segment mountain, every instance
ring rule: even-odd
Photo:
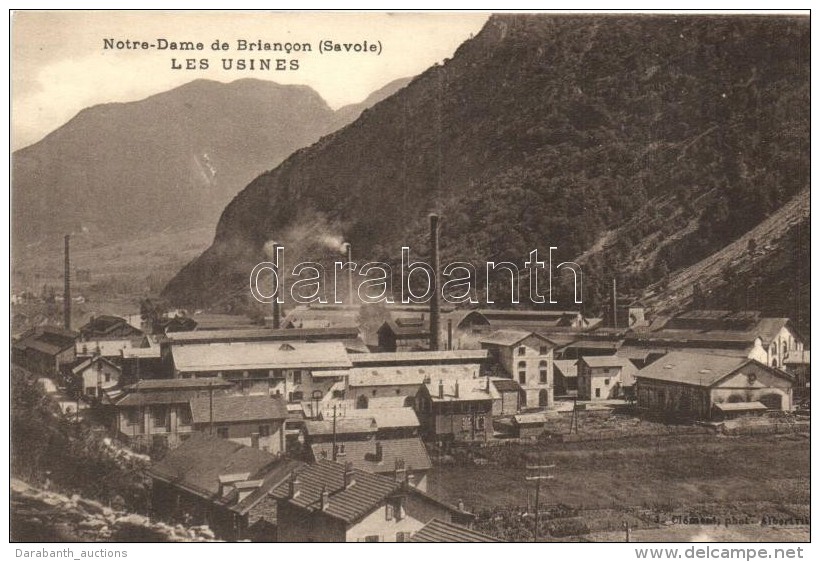
[[[322,98],[309,87],[285,85],[254,79],[242,79],[228,84],[201,79],[136,102],[105,104],[88,108],[37,143],[15,152],[12,159],[14,236],[16,255],[22,250],[34,251],[40,241],[59,248],[59,236],[66,232],[85,233],[100,240],[120,240],[169,228],[187,228],[214,224],[223,208],[240,189],[262,172],[278,165],[287,155],[356,118],[368,103],[356,104],[340,114],[330,109]]]
[[[461,46],[450,60],[427,70],[400,91],[372,107],[355,122],[288,158],[279,167],[256,178],[224,209],[211,248],[183,269],[166,287],[164,294],[175,302],[210,306],[230,299],[249,302],[247,279],[253,265],[264,257],[264,242],[273,238],[297,246],[293,259],[323,257],[317,249],[304,249],[307,239],[331,235],[351,241],[357,260],[374,259],[396,263],[402,245],[409,245],[417,257],[425,256],[428,211],[442,214],[442,261],[512,261],[521,264],[531,250],[557,246],[556,259],[575,259],[584,267],[584,308],[593,313],[604,304],[612,278],[618,278],[620,288],[635,294],[717,252],[765,220],[809,185],[809,19],[802,17],[761,16],[581,15],[501,15],[491,17],[481,32]],[[489,284],[492,294],[503,280]]]
[[[412,78],[401,78],[390,82],[381,88],[373,92],[362,102],[343,106],[336,110],[336,116],[340,127],[345,125],[357,119],[364,110],[391,96],[410,82]]]

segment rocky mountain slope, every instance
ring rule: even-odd
[[[209,305],[229,299],[248,301],[247,276],[270,238],[295,246],[293,260],[322,257],[321,239],[329,234],[352,241],[357,258],[397,262],[401,245],[409,245],[420,258],[426,253],[426,214],[434,209],[442,214],[442,260],[523,261],[530,249],[557,246],[559,260],[578,258],[585,270],[585,306],[593,312],[603,304],[612,276],[624,290],[637,292],[715,253],[764,221],[809,184],[809,23],[807,18],[744,16],[625,16],[493,15],[479,35],[463,44],[449,61],[431,68],[345,128],[296,153],[273,170],[256,178],[224,209],[213,245],[166,286],[165,295],[178,303]]]
[[[401,87],[402,81],[387,86],[363,102],[332,111],[316,92],[305,86],[287,86],[255,79],[244,79],[226,84],[201,79],[137,102],[104,104],[87,109],[37,143],[13,153],[12,176],[15,254],[19,255],[59,246],[61,233],[84,233],[99,241],[121,240],[170,228],[179,229],[214,224],[225,205],[246,184],[261,173],[276,166],[289,154],[358,117],[362,110]]]

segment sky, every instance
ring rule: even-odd
[[[451,56],[460,44],[479,31],[489,16],[484,13],[356,13],[216,12],[16,11],[12,17],[11,60],[12,150],[30,145],[67,122],[83,108],[103,103],[135,101],[200,78],[228,82],[246,77],[270,80],[283,84],[306,84],[318,92],[333,109],[364,100],[368,95],[394,79],[417,75],[433,64]],[[157,45],[159,40],[203,42],[204,51],[104,49],[104,39],[142,41]],[[298,59],[299,70],[223,70],[222,58]],[[237,51],[237,40],[311,44],[313,51],[297,53]],[[318,53],[320,42],[330,40],[337,44],[380,44],[380,53]],[[184,67],[184,58],[209,59],[208,69],[172,69],[172,58]],[[217,40],[229,43],[229,51],[213,51],[210,46]]]

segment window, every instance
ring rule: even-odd
[[[539,353],[540,351],[540,355],[546,355],[549,353],[549,349],[548,346],[540,346]]]
[[[477,429],[481,431],[485,430],[485,419],[482,415],[477,418]]]
[[[546,384],[548,381],[548,375],[547,370],[542,368],[539,372],[539,382],[542,384]]]
[[[162,426],[166,425],[166,421],[168,414],[167,409],[163,406],[154,406],[152,409],[153,426]]]
[[[395,389],[395,393],[396,395],[400,395],[400,389]]]
[[[372,396],[374,396],[375,397],[377,393],[377,391],[378,390],[374,389],[372,391]]]
[[[389,502],[386,506],[385,513],[385,517],[387,521],[392,521],[394,518],[394,507]]]
[[[96,395],[96,391],[97,391],[96,387],[88,387],[87,390],[87,394],[90,396],[95,397]]]
[[[125,419],[127,424],[131,426],[137,425],[140,421],[140,415],[139,410],[135,409],[130,409],[126,410],[125,415]]]
[[[266,437],[270,436],[270,426],[266,424],[264,425],[260,425],[258,428],[258,432],[261,438],[262,437]]]
[[[217,430],[217,436],[224,439],[228,439],[229,435],[229,428],[227,427],[218,427]]]
[[[179,409],[179,424],[185,426],[191,425],[192,421],[192,415],[189,407],[184,406]]]
[[[359,409],[366,409],[368,408],[368,404],[369,402],[367,396],[363,395],[360,395],[357,400],[356,403],[356,408]]]
[[[107,383],[111,381],[111,374],[109,373],[105,373],[104,377],[104,381]]]
[[[519,377],[519,383],[522,384],[526,384],[526,371],[519,371],[518,375]]]
[[[380,537],[377,535],[370,535],[365,537],[364,542],[380,542],[379,539]]]
[[[595,391],[595,396],[596,398],[600,398],[601,393],[600,392],[600,388],[596,388]]]
[[[608,386],[610,384],[610,380],[611,379],[607,378],[604,380],[604,384]]]
[[[526,353],[526,347],[522,346],[518,348],[518,355],[520,356],[524,356]]]
[[[303,400],[303,392],[299,391],[295,391],[297,392],[293,392],[289,393],[290,399],[289,401],[293,403],[295,402],[299,402]]]
[[[334,390],[331,396],[335,399],[344,399],[345,394],[344,390]]]
[[[408,532],[397,532],[396,535],[396,542],[409,542],[410,540],[410,533]]]
[[[293,380],[293,384],[302,384],[302,372],[298,370],[294,371],[293,372],[292,376]]]

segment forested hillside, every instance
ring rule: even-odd
[[[352,124],[291,156],[277,168],[255,179],[224,209],[213,245],[166,286],[165,295],[180,303],[213,305],[226,299],[247,300],[247,276],[269,238],[294,243],[305,257],[318,257],[320,244],[308,247],[317,234],[335,234],[352,242],[357,258],[397,262],[402,244],[425,255],[428,211],[442,214],[442,256],[445,261],[523,260],[531,249],[557,246],[556,258],[580,261],[586,273],[585,306],[593,314],[602,304],[613,276],[624,290],[637,293],[682,268],[695,264],[749,231],[809,185],[809,18],[743,16],[494,15],[476,37],[464,43],[450,60],[423,73],[402,90],[373,107]]]

